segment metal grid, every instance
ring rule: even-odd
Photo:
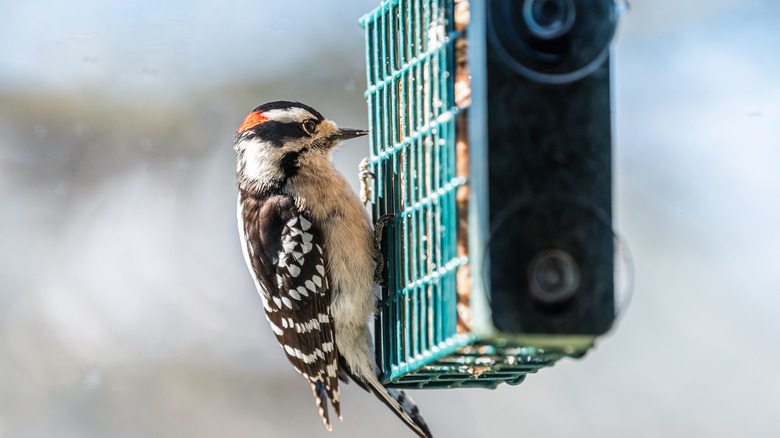
[[[478,336],[467,328],[458,330],[456,270],[469,263],[468,256],[458,255],[458,206],[456,195],[457,189],[470,183],[466,178],[456,174],[456,139],[463,139],[458,126],[466,111],[455,104],[456,53],[463,58],[463,21],[459,20],[459,30],[453,30],[453,11],[468,4],[468,0],[385,0],[378,8],[361,19],[366,34],[367,88],[366,94],[371,132],[369,167],[374,176],[371,197],[374,218],[393,215],[387,227],[383,246],[388,263],[387,287],[383,287],[375,328],[377,361],[381,368],[383,383],[389,386],[415,388],[482,387],[493,388],[501,383],[520,384],[527,374],[553,364],[562,357],[572,357],[586,351],[550,345],[545,348],[530,347],[528,342],[492,332]]]
[[[469,337],[456,334],[455,270],[467,260],[456,255],[456,214],[455,191],[466,180],[455,176],[455,116],[458,111],[454,103],[452,68],[453,64],[453,37],[448,18],[448,1],[397,0],[384,2],[374,11],[360,20],[366,32],[369,123],[371,127],[371,146],[370,169],[376,176],[372,193],[373,212],[375,219],[387,214],[395,215],[387,227],[388,287],[384,288],[376,327],[377,351],[385,383],[392,383],[411,371],[453,352],[456,348],[470,343]]]
[[[459,347],[452,352],[395,379],[391,385],[408,388],[431,388],[476,387],[493,389],[502,383],[517,385],[523,382],[527,374],[534,373],[540,369],[552,365],[561,358],[569,355],[559,349],[539,349],[531,347],[499,347],[489,342],[477,341],[472,344]]]

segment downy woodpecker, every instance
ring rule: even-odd
[[[376,287],[373,280],[375,267],[372,227],[364,208],[344,177],[331,162],[331,150],[342,140],[367,135],[368,131],[340,128],[309,106],[296,102],[278,101],[258,106],[246,117],[234,137],[234,147],[237,154],[237,181],[239,190],[237,216],[244,257],[262,300],[266,316],[277,339],[294,368],[309,381],[324,424],[330,430],[328,399],[340,420],[339,380],[346,382],[350,379],[379,398],[420,437],[431,437],[430,432],[413,401],[401,391],[385,388],[379,383],[368,323],[375,309]]]

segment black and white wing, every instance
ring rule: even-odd
[[[331,310],[331,292],[326,274],[327,258],[322,233],[312,222],[306,213],[298,210],[292,197],[279,194],[261,198],[242,194],[239,200],[239,225],[246,261],[254,277],[261,296],[268,320],[289,361],[311,384],[321,416],[326,426],[330,431],[327,403],[329,398],[337,415],[341,418],[339,401],[337,352],[334,340],[334,328]]]

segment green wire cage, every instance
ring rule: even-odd
[[[388,286],[384,289],[376,328],[379,363],[383,367],[385,383],[408,385],[455,385],[470,380],[444,363],[460,348],[472,344],[472,338],[456,331],[456,270],[467,263],[467,257],[457,254],[457,219],[456,190],[466,183],[466,178],[456,175],[455,138],[457,108],[455,104],[453,83],[454,51],[452,30],[445,2],[388,1],[362,20],[367,39],[369,124],[372,128],[370,166],[375,176],[372,199],[374,218],[393,213],[394,219],[387,227]]]
[[[579,333],[550,335],[497,330],[492,317],[490,289],[483,278],[484,242],[488,239],[485,165],[487,147],[481,139],[478,117],[469,115],[473,105],[484,109],[486,100],[472,92],[480,88],[479,77],[471,75],[468,62],[485,55],[474,49],[483,37],[484,5],[455,0],[387,0],[361,19],[366,41],[368,115],[371,129],[369,167],[373,177],[370,186],[373,217],[392,216],[384,230],[385,279],[375,326],[377,360],[384,385],[408,388],[495,387],[501,383],[520,384],[526,376],[565,357],[581,357],[593,344],[596,335]]]

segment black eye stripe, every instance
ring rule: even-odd
[[[276,147],[282,147],[285,141],[306,137],[307,135],[299,122],[288,122],[286,123],[274,121],[269,121],[252,128],[252,131],[261,139],[270,143]]]

